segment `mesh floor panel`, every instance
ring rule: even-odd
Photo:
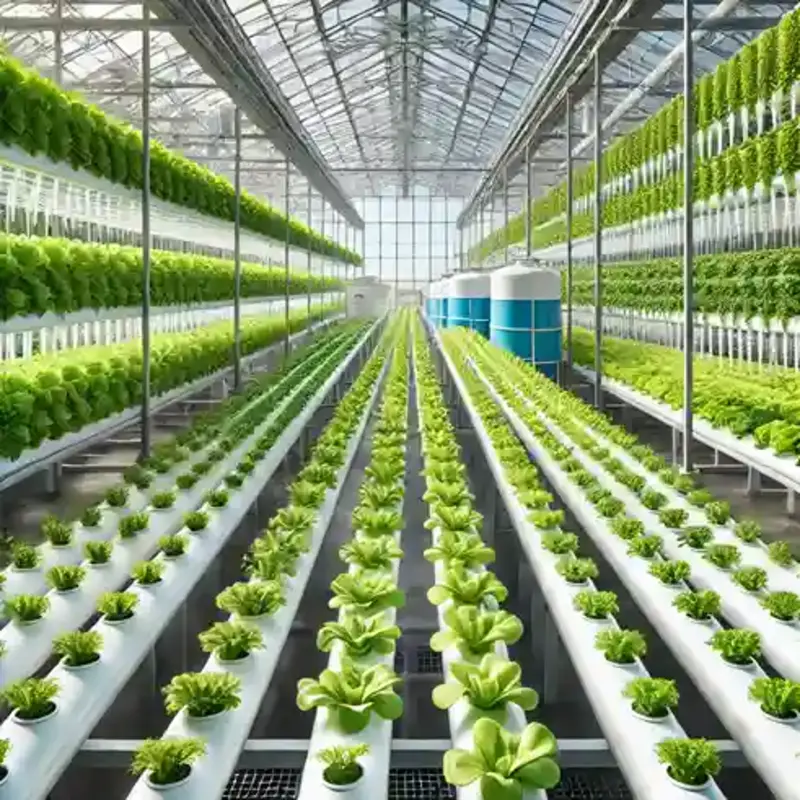
[[[234,773],[221,800],[295,800],[299,788],[302,771],[298,769],[271,769],[269,770],[239,770]]]

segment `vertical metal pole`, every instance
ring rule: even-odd
[[[322,286],[320,305],[320,321],[322,318],[322,309],[326,299],[325,274],[325,261],[328,256],[324,254],[321,259],[321,288]],[[321,222],[321,227],[320,231],[323,242],[325,235],[326,209],[326,202],[324,196],[321,197],[322,204],[321,211],[322,211]]]
[[[459,252],[458,267],[459,271],[464,271],[464,230],[463,226],[459,228]]]
[[[309,242],[307,249],[307,271],[308,275],[307,284],[307,324],[310,328],[312,313],[311,289],[312,279],[312,250]],[[309,180],[307,191],[307,223],[309,230],[313,230],[312,221],[312,213],[313,193],[311,184]]]
[[[396,194],[395,199],[395,305],[397,305],[399,301],[399,251],[400,213],[400,196]]]
[[[683,273],[684,295],[684,395],[682,465],[685,472],[692,472],[693,412],[693,357],[694,353],[693,250],[693,147],[693,118],[692,104],[687,100],[692,97],[693,79],[693,0],[684,0],[684,20],[683,24],[684,46],[683,74],[685,96],[683,125],[684,131],[684,217],[683,223],[684,253]]]
[[[346,259],[344,263],[344,281],[345,303],[345,317],[349,316],[348,310],[349,300],[349,295],[347,286],[349,278],[349,261]],[[344,223],[345,233],[345,245],[346,251],[350,249],[349,237],[350,229],[349,224],[345,219]]]
[[[492,183],[489,205],[489,235],[494,231],[496,222],[495,215],[495,187]],[[483,240],[485,243],[485,238]]]
[[[284,359],[288,359],[290,348],[290,332],[289,328],[290,316],[290,273],[289,269],[290,251],[290,172],[291,166],[288,157],[285,162],[285,179],[284,184],[285,206],[286,229],[284,247],[284,264],[285,286],[284,308],[285,324],[284,347]]]
[[[433,220],[434,216],[433,211],[434,204],[433,201],[433,197],[429,194],[428,233],[428,281],[429,287],[433,280],[433,238],[432,234],[433,230]]]
[[[378,281],[382,283],[383,273],[383,194],[379,195],[378,216],[378,246],[379,250],[378,257]]]
[[[234,390],[237,392],[241,390],[242,383],[241,360],[241,305],[240,301],[241,289],[241,174],[241,112],[238,105],[235,110],[234,120],[235,148],[234,177],[234,320]]]
[[[525,186],[526,198],[524,206],[525,220],[525,231],[526,255],[529,259],[532,255],[532,229],[533,225],[531,217],[532,211],[532,192],[533,188],[532,183],[531,147],[529,143],[525,149],[525,165],[526,179]]]
[[[601,410],[603,405],[602,384],[602,283],[602,211],[601,203],[602,169],[602,137],[601,84],[602,74],[599,50],[594,53],[594,158],[595,172],[594,195],[594,244],[595,256],[594,295],[595,309],[594,320],[595,324],[594,383],[594,405]]]
[[[508,230],[509,222],[509,194],[508,169],[506,164],[503,170],[503,183],[504,187],[503,208],[503,220],[504,264],[507,264],[509,259],[509,234]]]
[[[445,192],[444,201],[444,219],[445,241],[445,272],[450,272],[450,247],[449,224],[449,197]],[[433,212],[431,207],[431,231],[433,227]]]
[[[412,290],[416,292],[416,193],[415,191],[411,193],[411,212],[412,232],[411,236],[412,242]]]
[[[572,240],[573,198],[573,168],[572,145],[572,97],[571,92],[567,92],[566,99],[566,159],[567,163],[566,194],[566,259],[567,281],[567,310],[566,315],[567,381],[572,382],[573,350],[573,273]]]
[[[63,57],[63,33],[62,29],[63,13],[63,0],[56,0],[55,15],[56,26],[54,33],[54,67],[53,74],[55,83],[59,85],[62,83]]]
[[[151,78],[150,5],[149,0],[142,0],[143,29],[142,33],[142,210],[142,382],[141,421],[141,455],[143,459],[149,457],[151,445],[150,416],[151,340],[150,333],[150,301],[151,241],[150,199],[150,88]]]

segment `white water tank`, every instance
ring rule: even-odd
[[[478,331],[488,339],[490,331],[490,308],[491,278],[490,274],[476,271],[468,271],[454,276],[451,280],[448,316],[448,325],[466,327]]]
[[[434,281],[429,284],[428,291],[428,297],[426,303],[426,314],[430,322],[434,327],[438,327],[440,310],[439,307],[440,281]]]
[[[438,327],[445,328],[449,326],[449,313],[451,276],[445,274],[440,282],[439,299],[439,308]]]

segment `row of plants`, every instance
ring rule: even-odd
[[[0,321],[26,315],[65,314],[85,309],[102,309],[135,306],[142,302],[142,250],[135,247],[82,242],[63,238],[42,238],[2,234],[0,240]],[[182,305],[233,299],[235,268],[232,260],[188,253],[154,250],[151,254],[150,296],[155,306]],[[266,297],[285,294],[288,285],[285,268],[243,262],[241,266],[240,291],[242,298]],[[341,288],[341,281],[292,269],[288,277],[289,294],[315,293]]]
[[[289,502],[272,516],[261,536],[252,543],[243,561],[244,579],[233,583],[217,595],[217,607],[231,615],[227,621],[215,623],[199,637],[202,649],[212,655],[203,672],[177,674],[164,689],[166,712],[177,717],[162,739],[146,739],[134,755],[133,772],[144,775],[144,783],[151,789],[162,790],[191,781],[193,764],[209,756],[213,718],[222,726],[232,713],[241,710],[249,717],[236,726],[242,747],[248,734],[295,615],[329,519],[322,511],[331,496],[338,497],[338,489],[348,470],[354,442],[370,408],[387,359],[396,338],[396,325],[389,324],[377,348],[337,407],[332,418],[314,444],[310,456],[289,487]],[[263,681],[247,683],[256,687],[244,698],[239,671],[244,666],[250,674],[258,673]],[[185,736],[187,732],[199,730],[190,723],[203,720],[207,736]],[[299,407],[286,408],[287,423],[298,415]],[[214,770],[225,769],[215,760]]]
[[[693,408],[696,414],[718,428],[728,431],[738,438],[752,436],[756,447],[771,450],[779,455],[796,456],[800,453],[800,387],[796,371],[779,367],[763,369],[756,365],[697,357],[694,361]],[[602,346],[603,371],[605,375],[675,409],[683,406],[683,356],[680,351],[659,345],[604,336]],[[594,364],[594,341],[592,332],[579,328],[573,330],[573,363],[591,368]]]
[[[533,710],[539,701],[536,691],[522,685],[521,666],[509,658],[507,646],[517,643],[523,634],[522,621],[499,606],[507,597],[507,588],[485,566],[495,560],[494,550],[486,545],[479,533],[483,517],[475,510],[457,440],[420,319],[414,318],[413,347],[426,493],[423,497],[431,513],[424,527],[432,533],[432,546],[425,550],[425,558],[434,564],[436,583],[428,592],[429,602],[439,607],[440,630],[431,636],[431,649],[442,653],[446,682],[433,690],[433,702],[438,708],[450,710],[454,747],[445,754],[443,764],[445,780],[458,787],[477,785],[483,800],[516,800],[526,792],[554,788],[560,781],[556,741],[552,732],[539,722],[526,725],[523,711]],[[459,708],[463,713],[457,724],[453,718]]]
[[[758,631],[741,628],[724,629],[716,622],[722,611],[723,597],[714,590],[689,590],[695,553],[719,572],[729,575],[737,590],[757,595],[761,604],[773,619],[793,624],[800,611],[800,596],[790,591],[766,592],[767,573],[763,568],[741,565],[743,558],[738,546],[714,542],[710,526],[687,525],[689,513],[681,507],[669,507],[667,496],[653,491],[645,478],[627,465],[588,433],[586,419],[594,420],[601,415],[578,401],[582,411],[576,415],[572,398],[520,361],[475,337],[469,337],[467,346],[472,358],[499,394],[571,481],[592,505],[602,525],[607,526],[609,534],[625,542],[629,557],[647,560],[649,574],[662,585],[676,589],[673,604],[676,610],[695,622],[709,624],[712,635],[708,643],[727,665],[749,668],[753,677],[747,690],[750,701],[757,702],[767,717],[778,721],[796,718],[799,709],[800,685],[791,679],[768,677],[755,662],[761,657],[762,638]],[[645,524],[609,489],[605,487],[577,456],[580,451],[599,463],[615,483],[633,493],[644,508],[657,516],[659,527],[668,530],[681,548],[686,546],[690,560],[670,560],[665,556],[666,542],[660,535],[648,533]],[[731,518],[728,505],[705,497],[703,508],[711,526],[722,526]],[[624,430],[598,419],[615,445],[624,440],[629,448],[639,447],[635,438]],[[753,522],[745,522],[737,526],[743,547],[756,541],[760,530]],[[691,477],[673,471],[673,486],[700,501],[699,492],[691,489]],[[665,478],[670,471],[660,457],[642,452],[650,470]],[[784,543],[768,551],[775,565],[794,565]],[[592,561],[585,561],[579,572],[590,578],[597,568]],[[567,445],[549,426],[560,429]]]
[[[21,149],[32,156],[44,156],[53,162],[67,164],[79,173],[85,172],[132,189],[142,187],[142,134],[130,125],[115,119],[74,92],[66,92],[52,82],[4,53],[0,62],[0,142]],[[233,221],[235,208],[235,190],[228,179],[185,157],[169,150],[156,140],[150,142],[150,188],[154,197],[222,220]],[[350,263],[361,263],[360,256],[243,190],[240,201],[241,225],[247,230],[300,247]]]
[[[286,586],[328,491],[328,462],[321,460],[344,450],[381,369],[384,347],[369,362],[350,391],[337,408],[334,418],[315,444],[313,455],[290,488],[291,504],[272,518],[263,536],[254,543],[248,565],[254,576],[251,581],[232,584],[216,596],[217,607],[233,616],[226,623],[216,623],[199,636],[201,648],[213,656],[213,670],[176,676],[164,690],[166,712],[204,720],[239,707],[240,682],[235,667],[270,643],[264,625],[285,603]],[[28,678],[5,687],[4,696],[15,711],[3,728],[10,733],[11,745],[20,734],[16,724],[41,724],[60,710],[64,713],[112,701],[130,673],[117,661],[126,651],[115,648],[113,657],[106,662],[101,642],[93,634],[105,635],[111,626],[133,637],[142,631],[141,624],[132,623],[140,613],[158,616],[148,622],[148,635],[153,638],[152,626],[161,631],[184,598],[170,596],[168,603],[141,603],[144,592],[154,592],[185,570],[199,578],[197,559],[187,558],[195,547],[203,549],[206,564],[232,530],[220,530],[216,515],[238,493],[250,503],[266,477],[257,470],[286,428],[303,413],[311,398],[319,397],[320,385],[307,385],[282,405],[274,425],[259,435],[240,460],[234,474],[240,479],[219,481],[213,498],[189,519],[177,536],[162,544],[161,554],[138,568],[135,583],[125,591],[103,594],[97,606],[103,617],[89,632],[76,632],[73,639],[83,644],[77,659],[88,680],[93,670],[97,680],[65,685],[58,679],[75,666],[63,660],[46,678]],[[135,754],[133,770],[147,773],[146,781],[156,790],[188,780],[191,765],[206,750],[204,740],[192,737],[146,740]],[[10,762],[11,779],[16,767],[29,781],[37,763],[68,763],[72,751],[46,735],[44,727],[34,746],[24,748],[23,763]],[[71,742],[79,744],[97,722],[85,714],[80,717],[80,729],[70,728]],[[98,701],[94,686],[103,686],[103,697]],[[191,590],[191,580],[182,589]]]
[[[139,340],[119,344],[85,347],[39,356],[23,361],[5,361],[0,372],[0,458],[15,460],[28,450],[135,406],[142,400],[142,348]],[[151,338],[151,395],[155,397],[226,368],[233,363],[234,332],[231,325],[226,322],[206,326],[189,332],[157,334]],[[287,320],[284,314],[243,319],[241,323],[241,354],[245,356],[272,345],[286,336],[306,328],[310,319],[306,309],[292,309]],[[327,316],[339,311],[339,304],[329,304],[320,312]]]
[[[337,620],[324,623],[317,634],[317,647],[330,655],[328,666],[317,679],[305,678],[298,682],[297,705],[303,711],[316,710],[318,723],[314,727],[308,753],[323,763],[322,782],[333,791],[355,791],[364,777],[364,766],[357,760],[370,752],[370,743],[381,740],[370,731],[402,716],[403,703],[396,691],[400,681],[393,668],[394,653],[401,632],[396,623],[397,609],[403,606],[405,595],[397,586],[401,548],[408,426],[408,313],[402,311],[397,319],[399,328],[378,416],[372,434],[370,462],[359,490],[359,501],[352,513],[353,537],[340,548],[339,557],[348,569],[332,580],[329,607],[338,610]],[[307,765],[303,780],[316,788],[319,780]]]
[[[470,401],[485,430],[503,474],[503,478],[533,528],[530,532],[543,552],[542,557],[529,555],[546,569],[553,569],[563,578],[565,586],[571,589],[573,612],[590,623],[589,632],[594,631],[594,645],[609,664],[620,669],[625,677],[621,692],[633,716],[669,725],[673,733],[683,733],[673,715],[678,706],[679,694],[674,680],[650,677],[641,662],[646,653],[646,640],[639,631],[620,628],[615,619],[620,609],[615,592],[597,590],[593,580],[599,576],[593,560],[579,556],[579,537],[563,529],[564,512],[550,509],[553,497],[540,482],[538,471],[499,407],[469,365],[468,343],[449,334],[445,338],[444,347],[460,377]],[[657,748],[658,759],[667,766],[669,776],[678,782],[694,787],[707,785],[720,768],[719,756],[712,744],[703,740],[692,740],[679,736],[664,736]],[[636,747],[637,730],[630,725],[631,740],[623,746]],[[551,595],[550,609],[556,614],[561,604],[555,604]],[[592,674],[590,680],[602,680],[601,676]],[[584,661],[589,671],[592,662]],[[640,743],[647,747],[647,739]]]

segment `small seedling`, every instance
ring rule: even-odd
[[[93,528],[98,527],[102,519],[102,511],[100,507],[96,505],[93,505],[86,508],[79,519],[84,528]]]
[[[153,483],[153,475],[149,472],[140,464],[135,464],[123,470],[123,479],[126,483],[134,486],[140,490],[145,490]]]
[[[98,565],[107,564],[110,560],[113,550],[113,542],[109,541],[89,541],[84,544],[84,554],[91,565]]]
[[[207,455],[207,460],[213,463],[217,463],[223,460],[226,456],[225,450],[220,447],[211,450]]]
[[[105,494],[105,501],[107,505],[113,508],[121,508],[125,506],[128,501],[129,495],[129,490],[127,486],[123,485],[122,486],[112,487],[107,490]]]
[[[691,570],[690,565],[685,561],[677,561],[658,561],[650,565],[649,572],[660,580],[664,585],[671,586],[679,585],[690,578]]]
[[[612,520],[611,527],[614,534],[625,540],[630,540],[635,538],[644,534],[645,529],[644,525],[640,520],[624,517],[619,517]]]
[[[576,534],[557,531],[543,533],[541,536],[541,544],[543,548],[556,555],[563,555],[576,552],[579,544]]]
[[[67,523],[60,520],[54,516],[48,516],[43,521],[41,527],[42,533],[52,546],[57,547],[65,547],[71,545],[73,540],[73,528],[71,523]]]
[[[210,506],[214,508],[222,508],[226,506],[229,500],[229,493],[224,489],[216,489],[206,493],[205,497],[205,501]]]
[[[616,497],[611,497],[601,499],[596,505],[596,508],[599,514],[606,518],[611,518],[615,517],[623,512],[625,508],[624,502]]]
[[[8,769],[5,765],[9,753],[11,749],[11,741],[8,739],[0,739],[0,779],[1,779],[8,774]]]
[[[323,749],[317,755],[318,760],[326,765],[323,771],[323,779],[329,784],[336,786],[346,786],[356,783],[363,774],[363,768],[357,759],[368,754],[370,750],[369,745],[361,743],[353,746],[334,746]]]
[[[587,617],[596,620],[604,620],[619,612],[619,608],[617,596],[614,592],[608,591],[581,591],[573,599],[573,605]]]
[[[163,561],[157,560],[151,561],[141,561],[135,564],[131,572],[131,576],[139,585],[146,586],[154,585],[161,582],[165,566]]]
[[[211,516],[206,512],[202,511],[193,511],[184,515],[183,524],[188,530],[194,533],[204,530],[208,525]]]
[[[697,507],[704,507],[713,502],[714,500],[713,496],[707,489],[697,489],[688,493],[687,500],[693,505]]]
[[[176,558],[184,554],[188,545],[188,539],[183,535],[177,534],[160,537],[158,544],[160,549],[166,558]]]
[[[768,545],[768,555],[771,561],[776,564],[783,567],[790,567],[794,565],[794,560],[789,543],[785,541],[774,541]]]
[[[577,558],[569,556],[565,556],[557,563],[556,568],[558,572],[568,583],[580,585],[585,584],[589,579],[594,579],[598,576],[599,571],[594,561],[589,558]]]
[[[205,460],[204,461],[200,461],[192,465],[191,470],[192,473],[197,476],[203,476],[208,474],[213,467],[213,463],[209,461]]]
[[[710,590],[701,591],[688,591],[680,593],[674,600],[673,604],[680,612],[697,621],[706,621],[719,614],[721,605],[720,595]]]
[[[760,635],[755,631],[740,629],[727,629],[716,631],[709,642],[710,646],[720,654],[724,660],[732,664],[742,666],[750,664],[761,655],[761,642]]]
[[[172,508],[176,500],[176,493],[173,491],[162,491],[153,495],[151,499],[151,505],[156,509],[163,510]]]
[[[259,629],[253,625],[239,621],[226,621],[213,624],[210,628],[198,635],[202,651],[209,653],[214,653],[219,661],[236,661],[246,657],[254,650],[264,648],[263,637]]]
[[[255,469],[256,465],[252,458],[245,456],[239,463],[236,470],[244,475],[250,475]]]
[[[257,582],[243,582],[235,583],[223,590],[216,598],[217,607],[230,614],[235,614],[244,619],[253,618],[275,613],[285,602],[281,585],[274,581],[261,581]]]
[[[227,487],[231,489],[235,489],[241,487],[244,481],[244,477],[236,472],[232,472],[225,476],[224,481]]]
[[[11,597],[5,601],[4,606],[5,616],[14,621],[21,624],[29,624],[37,621],[43,618],[50,608],[50,599],[46,596],[21,594]]]
[[[53,640],[53,651],[64,659],[65,664],[69,667],[79,667],[94,663],[99,660],[103,639],[100,633],[92,630],[88,631],[74,631],[65,633],[58,636]]]
[[[675,681],[662,678],[642,677],[634,679],[628,683],[623,691],[623,696],[631,700],[633,710],[640,715],[653,719],[663,719],[678,706],[679,694]]]
[[[686,526],[680,531],[679,536],[681,544],[695,550],[703,550],[713,539],[713,533],[710,527],[706,526]]]
[[[85,577],[86,573],[85,569],[81,566],[73,565],[65,565],[63,566],[53,566],[46,574],[46,581],[49,586],[59,592],[69,592],[78,588]]]
[[[758,592],[765,588],[768,581],[768,577],[765,570],[756,566],[745,566],[735,571],[731,577],[734,582],[746,591],[753,592]]]
[[[704,739],[667,739],[657,743],[657,752],[659,761],[667,766],[669,776],[678,783],[693,787],[702,786],[719,772],[721,768],[721,760],[716,746],[711,742]]]
[[[695,487],[694,479],[690,475],[682,474],[677,474],[672,485],[680,494],[688,495]]]
[[[795,621],[800,613],[800,596],[793,592],[785,591],[776,591],[768,594],[760,600],[762,606],[775,618],[782,621],[791,622]]]
[[[176,675],[162,691],[165,696],[165,706],[167,713],[173,715],[183,710],[189,717],[198,718],[210,717],[236,708],[240,705],[241,682],[239,678],[228,672],[202,672]]]
[[[646,559],[651,559],[658,555],[662,552],[663,541],[661,537],[656,535],[647,535],[638,537],[630,541],[627,551],[628,555],[637,556]]]
[[[97,609],[104,617],[106,621],[115,622],[120,622],[129,619],[134,616],[135,610],[139,601],[139,596],[132,592],[106,592],[99,598]]]
[[[778,677],[772,678],[765,677],[755,679],[751,684],[749,690],[749,698],[760,703],[760,707],[764,713],[775,718],[785,720],[795,718],[800,711],[800,684],[791,680]]]
[[[742,541],[746,543],[753,543],[761,539],[762,531],[760,524],[754,520],[745,519],[736,524],[734,528],[734,534]]]
[[[146,739],[135,752],[131,770],[135,774],[147,773],[150,783],[157,787],[165,786],[182,781],[190,774],[192,764],[206,753],[206,744],[201,738],[166,738],[164,739]]]
[[[717,525],[724,525],[730,519],[731,511],[729,503],[725,501],[713,501],[707,503],[704,508],[706,516],[710,523]]]
[[[30,721],[40,719],[52,713],[56,708],[55,700],[60,688],[58,682],[52,678],[27,678],[6,685],[0,692],[1,697],[10,707],[14,709],[18,718]]]
[[[41,564],[42,556],[38,549],[23,543],[16,543],[12,549],[12,564],[15,569],[20,570],[29,570],[36,569]]]
[[[658,513],[659,521],[668,528],[676,530],[684,526],[688,518],[688,514],[684,509],[678,508],[662,508]]]
[[[643,505],[650,510],[657,511],[663,508],[668,503],[668,498],[663,494],[651,489],[646,489],[641,493],[640,498]]]
[[[129,539],[133,538],[139,533],[147,529],[150,521],[148,512],[143,511],[133,513],[119,520],[118,527],[118,533],[121,539]]]
[[[176,481],[176,486],[183,491],[187,491],[194,487],[198,480],[198,476],[190,472],[188,473],[183,473],[177,476]]]
[[[638,630],[626,630],[602,630],[598,632],[595,641],[595,647],[604,653],[606,659],[610,662],[621,665],[632,664],[645,655],[647,648],[644,636]]]
[[[705,558],[720,569],[730,569],[739,564],[741,560],[741,553],[736,545],[715,543],[707,546],[704,553]]]

